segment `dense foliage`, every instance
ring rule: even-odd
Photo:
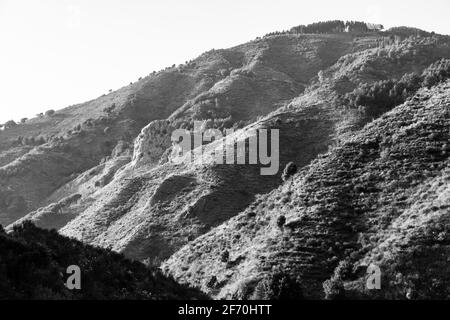
[[[204,297],[195,290],[180,286],[173,280],[166,277],[157,269],[149,269],[139,262],[127,260],[120,254],[110,251],[85,245],[78,241],[60,236],[56,231],[49,231],[38,229],[28,221],[22,225],[15,228],[12,234],[7,235],[0,226],[0,299],[182,299],[199,298]],[[81,268],[81,290],[69,290],[64,286],[70,274],[66,274],[67,266],[76,265]]]
[[[337,33],[346,31],[351,32],[368,32],[372,30],[380,30],[384,28],[381,25],[377,26],[374,25],[375,28],[371,29],[368,24],[364,22],[354,21],[349,21],[345,22],[340,20],[334,20],[328,21],[314,23],[307,25],[300,25],[292,28],[289,32],[295,33],[316,34],[333,33]]]
[[[389,110],[398,105],[403,103],[417,92],[420,88],[425,87],[430,88],[450,78],[450,60],[443,59],[429,66],[421,75],[413,73],[404,75],[400,80],[385,80],[376,82],[371,84],[367,83],[362,84],[352,92],[346,95],[345,102],[352,107],[364,107],[367,115],[375,117]]]

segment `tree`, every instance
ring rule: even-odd
[[[52,109],[49,109],[51,110],[47,110],[45,113],[45,116],[50,117],[54,115],[55,113],[56,112]]]
[[[289,179],[290,177],[296,173],[297,173],[297,166],[295,163],[291,162],[289,162],[286,166],[283,172],[282,176],[282,180],[285,181]]]
[[[282,272],[277,272],[268,276],[267,276],[258,283],[253,294],[253,298],[257,300],[299,300],[303,299],[303,295],[301,287],[299,282],[297,279],[293,279],[289,274]]]
[[[285,225],[286,221],[286,217],[284,215],[280,215],[277,219],[277,225],[280,229],[281,228]]]
[[[9,129],[17,126],[17,124],[14,120],[10,120],[8,121],[4,124],[4,128],[7,129]]]

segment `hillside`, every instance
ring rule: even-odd
[[[348,24],[353,31],[344,33],[341,21],[331,21],[274,33],[229,49],[212,50],[182,65],[155,72],[130,85],[93,100],[29,120],[0,132],[0,222],[9,233],[27,220],[44,229],[55,229],[63,236],[120,253],[154,267],[159,267],[182,283],[197,287],[214,298],[370,298],[447,297],[448,278],[438,271],[446,266],[446,222],[448,210],[448,159],[450,86],[450,38],[405,27],[382,31],[367,31],[359,21]],[[220,164],[211,156],[188,163],[176,163],[172,153],[176,146],[171,136],[176,129],[194,130],[194,121],[200,122],[202,129],[235,130],[229,138],[248,143],[259,129],[279,129],[279,171],[274,175],[261,175],[261,165]],[[383,283],[391,285],[377,295],[364,289],[362,267],[376,262],[383,270]],[[204,154],[211,155],[224,140],[219,139],[200,147]]]
[[[280,281],[281,274],[288,286],[293,281],[305,298],[324,298],[323,282],[331,278],[333,282],[332,289],[340,288],[339,294],[349,297],[369,298],[373,294],[365,289],[365,273],[359,274],[360,267],[375,263],[383,272],[381,298],[405,299],[409,291],[414,298],[449,298],[448,258],[449,181],[450,101],[450,82],[430,91],[422,91],[410,101],[400,106],[368,125],[354,136],[316,160],[269,194],[261,196],[243,212],[181,249],[164,264],[165,270],[182,282],[197,286],[214,297],[244,299],[265,297],[261,287],[268,281]]]
[[[261,39],[230,49],[210,51],[182,66],[170,68],[150,75],[133,84],[89,102],[65,108],[50,116],[39,117],[0,132],[0,177],[4,182],[0,188],[0,223],[6,225],[30,212],[54,202],[53,194],[88,170],[100,165],[103,160],[111,158],[118,143],[125,149],[129,148],[143,127],[155,120],[169,120],[177,127],[194,119],[214,118],[225,127],[231,127],[236,124],[242,125],[276,109],[285,102],[299,95],[318,71],[331,65],[344,54],[352,51],[355,46],[353,35],[287,35]]]
[[[100,300],[135,299],[165,300],[170,299],[182,300],[191,299],[206,299],[204,295],[197,291],[178,284],[172,279],[163,276],[159,270],[149,269],[142,264],[128,260],[119,254],[109,251],[88,246],[77,241],[65,238],[52,231],[40,230],[28,222],[16,228],[11,234],[7,235],[0,228],[0,296],[0,300],[11,299],[17,300],[30,299],[59,299],[70,300],[77,299]],[[70,290],[64,286],[69,275],[65,272],[70,265],[77,265],[81,272],[80,282],[81,290]]]

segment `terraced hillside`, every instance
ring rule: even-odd
[[[282,278],[288,284],[293,282],[305,298],[318,298],[342,296],[365,298],[404,298],[408,297],[449,298],[448,256],[449,244],[448,234],[449,203],[450,82],[430,90],[423,90],[412,99],[368,125],[352,137],[316,160],[269,194],[261,196],[242,213],[181,249],[164,264],[164,269],[182,282],[197,286],[215,298],[264,298],[264,288],[271,285],[279,285]],[[365,270],[372,262],[382,269],[383,291],[366,291]],[[323,291],[323,283],[328,280],[327,285]]]

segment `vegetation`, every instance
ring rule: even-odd
[[[8,121],[3,125],[4,129],[9,129],[13,128],[17,126],[17,124],[14,120],[10,120]]]
[[[430,88],[450,78],[450,59],[443,59],[433,64],[428,68],[424,72],[422,76],[423,80],[422,85],[428,88]]]
[[[252,298],[258,300],[296,300],[303,299],[303,296],[300,283],[297,279],[293,279],[289,274],[281,272],[277,272],[273,274],[264,278],[263,280],[259,281],[256,287]]]
[[[350,32],[359,32],[363,33],[371,31],[379,31],[383,29],[383,25],[374,25],[373,27],[364,22],[353,21],[349,21],[345,22],[340,20],[334,20],[330,21],[327,21],[315,23],[307,25],[301,25],[294,27],[289,31],[292,33],[319,34],[332,33],[340,33],[345,31]]]
[[[292,162],[289,162],[286,166],[284,170],[283,171],[282,177],[283,181],[285,181],[287,180],[296,173],[298,169],[296,164]]]
[[[450,78],[450,60],[446,59],[442,59],[429,67],[420,75],[413,73],[404,75],[400,80],[389,80],[379,81],[371,84],[367,83],[362,84],[352,92],[346,95],[345,100],[346,104],[356,108],[360,107],[364,107],[368,116],[376,117],[398,105],[402,104],[409,98],[413,96],[420,88],[425,87],[430,88]]]
[[[175,281],[164,276],[156,269],[149,269],[139,262],[133,262],[114,252],[89,246],[72,239],[62,237],[55,231],[45,231],[37,228],[28,221],[15,227],[13,233],[8,236],[0,226],[0,299],[168,299],[192,299],[205,297],[195,290],[179,285]],[[66,269],[72,265],[78,265],[81,270],[81,290],[69,290],[64,285],[68,276]]]
[[[55,113],[56,112],[52,109],[49,109],[51,110],[47,110],[45,113],[45,116],[50,117],[54,115]]]

